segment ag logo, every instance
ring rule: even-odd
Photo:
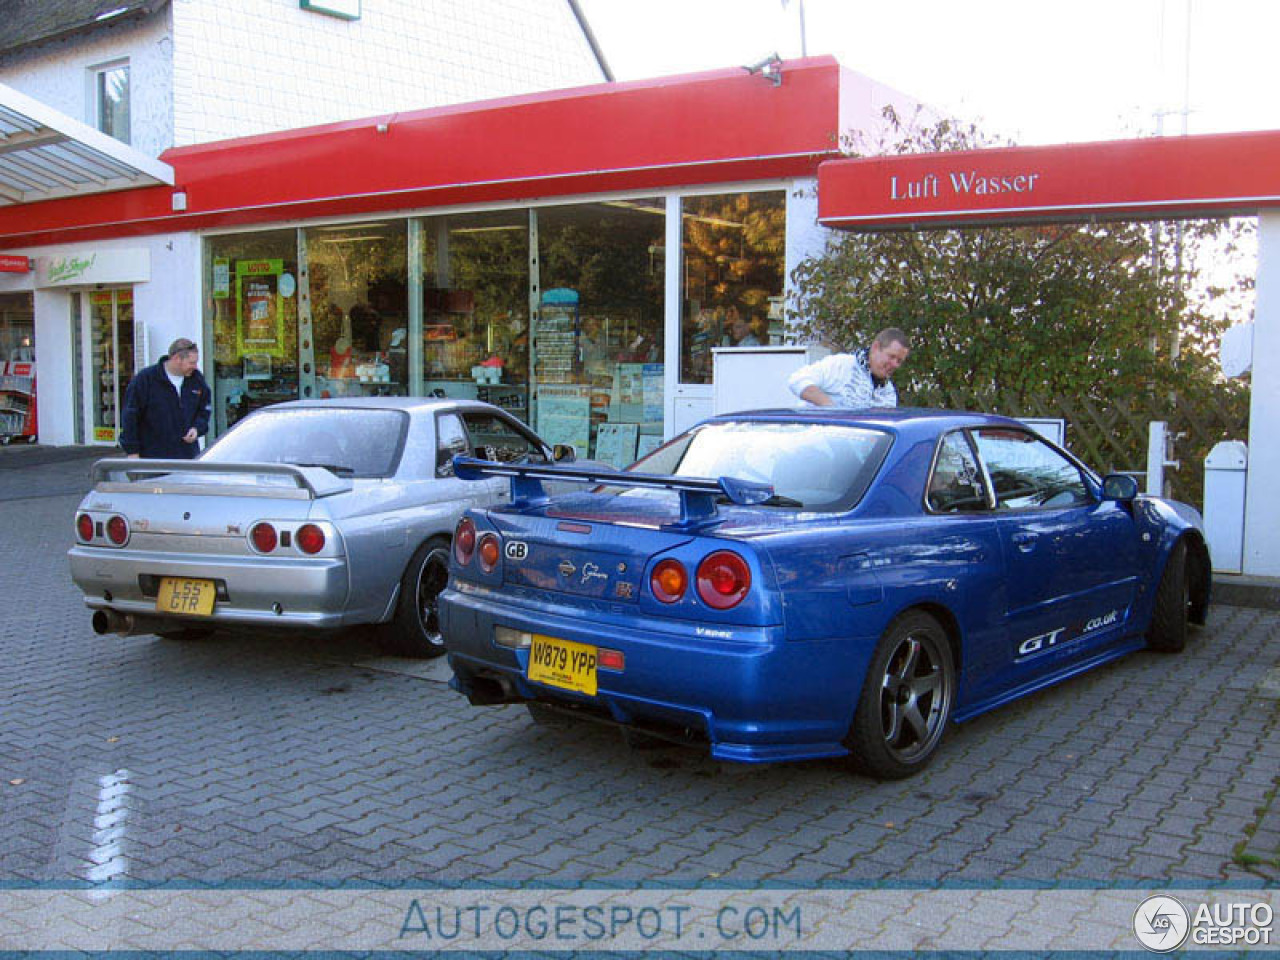
[[[1190,919],[1188,912],[1177,899],[1164,895],[1156,895],[1147,898],[1138,906],[1133,918],[1133,928],[1138,941],[1148,950],[1161,953],[1169,952],[1181,946],[1189,933]]]
[[[528,546],[526,542],[515,540],[506,541],[504,552],[507,559],[512,560],[522,560],[526,558],[528,554]]]

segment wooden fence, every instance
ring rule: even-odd
[[[1202,509],[1204,459],[1215,444],[1223,440],[1248,440],[1249,388],[1231,385],[1199,397],[1134,396],[1104,400],[1082,396],[1073,397],[990,395],[981,397],[959,390],[942,389],[925,393],[904,391],[903,404],[977,410],[1027,418],[1058,418],[1066,420],[1066,447],[1099,472],[1146,472],[1149,422],[1164,420],[1175,439],[1173,458],[1181,463],[1179,469],[1166,468],[1165,479],[1171,496]]]

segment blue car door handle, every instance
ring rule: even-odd
[[[1037,538],[1037,534],[1022,532],[1013,534],[1011,538],[1013,544],[1022,552],[1029,552],[1034,548]]]

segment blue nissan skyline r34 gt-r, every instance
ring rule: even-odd
[[[1210,595],[1210,563],[1198,514],[1186,505],[1138,494],[1134,479],[1118,474],[1103,477],[1015,420],[989,415],[920,410],[807,410],[763,411],[720,416],[690,429],[624,472],[456,459],[458,477],[511,477],[511,504],[467,511],[454,532],[449,585],[440,600],[440,617],[455,686],[475,704],[526,702],[535,717],[574,710],[657,736],[707,743],[716,759],[762,762],[848,755],[860,770],[883,779],[908,776],[930,761],[949,721],[966,719],[1145,646],[1175,652],[1185,645],[1189,622],[1204,623]],[[584,492],[547,497],[542,480],[590,483]]]

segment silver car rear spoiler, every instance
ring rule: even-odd
[[[660,488],[676,491],[680,496],[680,516],[675,528],[691,529],[718,521],[717,499],[724,497],[740,505],[759,504],[769,499],[774,491],[771,485],[728,477],[714,479],[640,473],[571,465],[554,465],[499,463],[455,455],[452,462],[455,474],[459,479],[476,480],[488,476],[510,476],[512,507],[537,507],[549,501],[542,480],[549,480],[631,487]]]
[[[323,467],[305,467],[283,463],[246,463],[159,459],[110,458],[96,461],[90,473],[96,489],[104,492],[137,492],[139,482],[149,482],[148,492],[162,493],[239,494],[246,487],[251,487],[256,495],[271,497],[316,499],[350,491],[353,486],[351,479],[338,476]],[[248,482],[242,485],[194,485],[188,482],[165,485],[163,478],[191,474],[245,476],[277,476],[290,478],[295,485],[274,487]]]

